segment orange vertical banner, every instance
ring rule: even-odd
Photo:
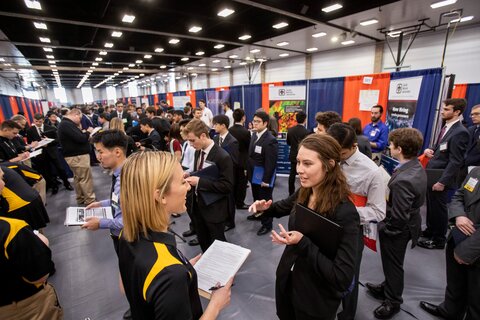
[[[196,94],[194,90],[188,90],[186,95],[190,97],[190,101],[194,109],[196,105]]]
[[[455,84],[453,90],[451,98],[465,98],[466,96],[467,86],[469,85],[465,84]]]
[[[27,107],[25,103],[25,101],[23,97],[20,98],[20,99],[23,112],[24,112],[25,118],[26,118],[28,123],[31,124],[30,114],[27,109]]]
[[[9,97],[10,107],[11,105],[12,114],[14,115],[18,114],[19,110],[17,102],[15,97]]]
[[[376,74],[355,76],[345,77],[344,92],[344,98],[342,120],[347,122],[351,117],[356,117],[360,119],[363,127],[367,124],[371,122],[371,115],[370,110],[361,112],[359,100],[361,90],[379,90],[378,104],[384,106],[384,112],[381,120],[385,122],[386,116],[386,109],[388,98],[390,75],[389,73],[382,73],[380,74]],[[368,78],[373,78],[371,84],[367,84],[370,82]]]
[[[168,105],[168,106],[172,106],[173,104],[173,93],[167,93],[166,96],[166,101]]]
[[[3,111],[3,107],[4,106],[0,105],[0,122],[2,122],[6,119],[5,118]]]
[[[272,82],[268,83],[262,83],[262,104],[261,106],[268,114],[269,110],[269,87],[274,86],[283,86],[283,82]]]
[[[155,106],[159,103],[158,96],[159,95],[155,94],[153,96],[154,107]]]

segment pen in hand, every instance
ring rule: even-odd
[[[217,286],[216,286],[209,288],[210,291],[214,291],[224,287],[223,285],[219,285]],[[232,288],[234,285],[236,284],[232,284]]]

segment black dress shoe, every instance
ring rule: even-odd
[[[182,233],[183,238],[184,237],[189,237],[194,235],[197,233],[193,230],[188,230]]]
[[[367,293],[373,297],[373,298],[384,301],[386,298],[384,292],[384,288],[383,284],[375,285],[377,284],[367,283],[366,282]]]
[[[417,243],[419,247],[421,247],[427,249],[444,249],[445,247],[445,241],[431,240],[422,240]]]
[[[439,317],[443,319],[446,319],[440,310],[438,305],[435,305],[431,303],[424,301],[420,301],[420,305],[421,309],[434,316]]]
[[[432,236],[431,232],[426,229],[422,231],[420,235],[420,237],[425,238],[431,238]]]
[[[66,184],[64,185],[66,190],[73,191],[74,190],[72,186],[68,183],[69,184]]]
[[[263,226],[258,230],[257,235],[259,236],[264,235],[268,233],[272,230],[272,228],[268,228],[264,226]]]
[[[249,206],[245,204],[238,206],[236,206],[237,209],[242,210],[248,210]]]
[[[195,246],[199,245],[198,239],[196,238],[193,239],[188,241],[188,245],[191,246]]]
[[[252,221],[257,221],[261,220],[261,216],[260,214],[257,218],[256,214],[252,214],[252,215],[247,216],[247,220]]]
[[[54,186],[56,187],[53,187],[51,191],[52,191],[52,195],[54,195],[58,193],[58,187]]]
[[[400,311],[400,307],[401,306],[392,304],[390,301],[386,300],[379,307],[374,310],[374,314],[375,318],[380,319],[390,319],[396,314]]]
[[[225,232],[235,228],[235,225],[226,225],[225,228]]]

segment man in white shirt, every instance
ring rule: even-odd
[[[233,116],[233,112],[232,110],[229,102],[223,102],[222,105],[225,115],[227,116],[229,120],[229,124],[228,128],[230,128],[233,126],[234,122]]]
[[[202,115],[201,120],[210,128],[212,128],[212,123],[213,115],[211,110],[206,107],[206,105],[205,100],[201,99],[199,101],[199,107],[202,111]]]
[[[352,194],[352,198],[360,217],[360,226],[361,231],[358,235],[368,234],[372,232],[376,235],[376,223],[381,221],[385,218],[386,212],[386,186],[381,169],[373,161],[358,150],[355,131],[350,125],[340,123],[336,123],[331,125],[327,132],[330,135],[338,141],[342,148],[341,153],[341,167],[345,175]],[[352,291],[342,299],[343,311],[337,315],[339,320],[354,319],[358,300],[358,285],[363,248],[364,244],[361,238],[358,240],[359,245],[357,253],[356,272]]]

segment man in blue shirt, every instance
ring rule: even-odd
[[[371,108],[371,118],[372,122],[365,127],[363,131],[364,136],[366,136],[370,142],[372,153],[372,159],[378,164],[380,163],[382,151],[387,147],[388,141],[388,135],[389,131],[387,126],[382,122],[381,117],[383,113],[383,107],[380,105],[376,105]]]

